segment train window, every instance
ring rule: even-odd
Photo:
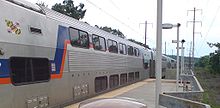
[[[133,55],[133,47],[128,45],[128,55]]]
[[[118,47],[117,42],[112,40],[108,40],[108,48],[109,52],[116,53],[118,53]]]
[[[167,61],[167,58],[163,56],[162,57],[162,61]]]
[[[94,49],[100,50],[99,37],[94,35],[93,36],[92,38],[93,40]]]
[[[120,54],[125,54],[126,55],[127,54],[126,49],[126,45],[121,43],[119,45],[119,50]]]
[[[119,50],[120,54],[123,54],[123,46],[120,42],[119,44]]]
[[[128,72],[128,81],[130,82],[134,81],[134,72],[130,72],[129,74]]]
[[[123,44],[123,49],[125,56],[127,53],[127,48],[125,44]]]
[[[112,50],[110,47],[111,46],[112,48],[113,44],[111,40],[108,40],[108,48],[110,53]]]
[[[139,56],[139,49],[135,48],[134,49],[134,54],[135,56]]]
[[[140,76],[139,73],[140,72],[135,72],[135,80],[138,80]]]
[[[93,41],[94,49],[104,51],[106,51],[105,38],[95,35],[93,35]]]
[[[102,76],[100,77],[96,77],[95,80],[95,91],[96,93],[106,90],[108,85],[107,84],[107,76]]]
[[[109,84],[110,88],[113,88],[118,86],[119,84],[119,76],[117,75],[111,75],[109,79]]]
[[[104,51],[106,51],[106,43],[105,38],[101,37],[100,36],[100,40],[99,38],[100,42],[101,50]]]
[[[39,34],[43,34],[42,33],[41,29],[33,27],[30,27],[31,34],[32,33]]]
[[[17,86],[18,85],[22,85],[26,84],[37,83],[42,82],[49,81],[50,77],[50,75],[49,60],[46,58],[33,58],[15,57],[11,57],[10,60],[11,71],[11,75],[12,83]]]
[[[134,49],[134,55],[136,56],[137,55],[137,51],[135,47]]]
[[[120,77],[120,85],[126,84],[127,82],[127,73],[123,73],[125,74],[121,74]]]
[[[70,28],[69,31],[70,33],[71,45],[77,47],[85,48],[89,48],[89,40],[88,33],[87,33],[83,31],[72,28]]]

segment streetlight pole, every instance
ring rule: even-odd
[[[178,85],[179,81],[178,83],[179,79],[179,27],[182,25],[179,23],[177,23],[177,67],[176,80],[176,91],[178,90],[178,86],[179,84]]]
[[[155,108],[159,108],[159,95],[161,92],[161,79],[162,67],[161,69],[162,65],[162,0],[157,0],[157,25],[156,29],[157,27],[157,33],[156,31],[157,36],[156,47],[156,97]]]
[[[168,24],[170,23],[166,23],[164,24],[163,25],[163,29],[172,29],[173,27],[177,27],[177,40],[172,40],[172,43],[177,43],[177,49],[176,47],[177,51],[177,66],[176,79],[176,92],[178,88],[179,74],[179,27],[182,25],[179,23],[176,24],[178,25]]]
[[[181,71],[180,75],[182,75],[184,70],[184,49],[183,45],[185,41],[183,38],[181,41],[182,44],[181,49]]]

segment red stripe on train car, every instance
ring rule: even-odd
[[[11,84],[11,79],[9,78],[0,78],[0,84]]]

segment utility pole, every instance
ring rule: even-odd
[[[193,65],[192,66],[193,71],[194,69],[194,57],[195,43],[195,17],[196,13],[194,12],[196,12],[196,8],[194,6],[193,15],[193,47],[192,52],[193,50],[192,55],[192,59],[193,57],[192,61]]]
[[[190,70],[192,65],[191,62],[191,55],[192,49],[191,51],[192,47],[192,42],[190,42],[190,46],[189,55],[189,59],[188,57],[189,61],[189,65],[188,66]]]
[[[201,15],[202,14],[202,10],[200,9],[196,9],[195,6],[193,10],[188,10],[187,13],[187,15],[189,11],[193,11],[193,21],[188,21],[187,20],[187,25],[188,23],[189,22],[193,23],[193,40],[192,53],[192,61],[191,59],[192,65],[192,70],[194,70],[194,59],[195,45],[195,23],[201,23],[202,26],[202,22],[200,21],[196,21],[196,11],[201,11]]]
[[[141,24],[145,24],[145,34],[144,43],[146,46],[147,33],[147,24],[151,24],[153,27],[153,23],[148,23],[146,19],[145,23],[139,23],[139,29]]]
[[[173,57],[173,48],[172,50],[172,59]]]
[[[165,56],[166,54],[166,40],[165,42]]]
[[[145,44],[146,46],[146,42],[147,32],[147,21],[145,21]]]

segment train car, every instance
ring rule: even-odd
[[[139,45],[111,34],[69,17],[44,7],[21,0],[1,0],[0,5],[0,71],[0,108],[37,108],[60,107],[109,91],[144,79],[149,78],[150,67],[150,63],[153,59],[153,52]]]
[[[151,50],[148,52],[151,58],[150,61],[150,62],[149,77],[152,78],[156,78],[156,69],[155,71],[156,67],[156,51],[152,50]],[[166,76],[165,72],[166,74],[168,66],[167,63],[168,65],[167,56],[163,55],[162,56],[162,68],[161,66],[162,70],[161,77],[164,78],[166,77],[165,74]]]
[[[0,5],[0,9],[1,13],[0,18],[0,98],[0,108],[35,108],[58,107],[62,107],[68,104],[79,101],[86,98],[124,86],[149,77],[149,69],[143,61],[143,52],[148,51],[141,46],[127,40],[123,39],[79,21],[51,10],[22,0],[1,0]]]
[[[168,63],[167,69],[168,68],[172,68],[172,69],[176,68],[176,60],[170,57],[167,57]]]

